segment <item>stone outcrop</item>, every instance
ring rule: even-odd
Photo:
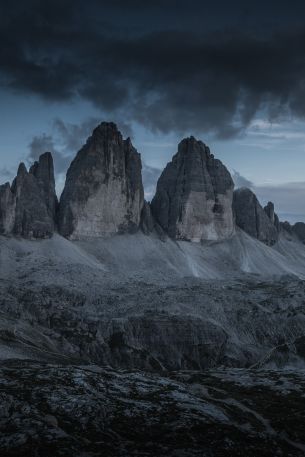
[[[251,236],[261,241],[270,246],[276,243],[278,239],[279,223],[278,218],[274,212],[274,205],[270,201],[267,206],[263,209],[254,193],[249,188],[241,188],[234,191],[233,202],[233,208],[237,227],[239,227]]]
[[[293,233],[292,229],[292,225],[287,221],[283,221],[285,222],[280,222],[279,227],[280,231],[283,231],[290,235],[294,234]]]
[[[280,222],[278,217],[274,209],[274,205],[270,200],[264,208],[264,210],[267,215],[271,221],[272,223],[276,228],[279,233],[280,229]]]
[[[34,163],[28,172],[23,162],[18,169],[17,175],[11,186],[8,182],[0,187],[0,233],[6,235],[15,235],[30,238],[41,238],[50,237],[53,233],[55,229],[55,216],[57,203],[52,155],[48,152],[40,156],[39,161]]]
[[[133,232],[139,228],[144,196],[141,173],[141,160],[140,155],[132,145],[130,139],[123,140],[122,136],[115,124],[103,122],[95,129],[68,169],[65,186],[60,202],[59,217],[59,231],[62,235],[71,239],[79,239],[87,237],[102,237],[112,235],[116,233]]]
[[[301,242],[305,243],[305,223],[303,222],[296,222],[292,227],[292,231]]]
[[[148,235],[153,232],[155,225],[155,220],[151,212],[150,204],[144,200],[144,202],[141,215],[141,228],[144,234]]]
[[[229,172],[224,165],[211,154],[209,148],[202,142],[191,137],[182,140],[178,147],[178,151],[162,173],[158,181],[156,194],[151,203],[152,214],[165,232],[174,239],[198,242],[205,240],[218,240],[230,237],[234,232],[234,223],[232,209],[233,182]]]
[[[152,215],[150,203],[149,203],[144,200],[144,204],[142,209],[141,218],[141,222],[140,226],[142,231],[145,235],[150,235],[154,233],[163,241],[165,241],[167,237],[165,233],[161,227],[156,221],[153,215]]]
[[[49,213],[52,218],[55,219],[58,204],[55,187],[54,170],[53,159],[51,153],[48,152],[41,155],[38,161],[34,162],[30,169],[30,173],[36,178],[38,185],[44,197],[45,202]]]

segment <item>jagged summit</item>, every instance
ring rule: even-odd
[[[51,152],[44,152],[28,171],[24,162],[19,165],[16,177],[11,184],[7,183],[0,186],[0,234],[21,236],[25,238],[41,238],[50,237],[56,231],[66,238],[75,239],[108,237],[118,233],[133,233],[140,229],[147,235],[153,234],[163,241],[169,236],[174,239],[198,242],[205,240],[224,240],[232,237],[237,226],[253,237],[269,245],[276,244],[281,230],[294,239],[305,242],[305,223],[298,223],[293,226],[288,223],[281,223],[274,209],[274,204],[270,201],[263,209],[254,193],[249,188],[239,188],[233,193],[234,184],[231,175],[221,161],[215,158],[208,146],[193,136],[184,139],[179,143],[177,152],[164,169],[158,181],[156,193],[150,204],[144,201],[141,156],[133,146],[130,138],[124,139],[114,122],[102,122],[94,130],[72,162],[68,170],[64,189],[59,204],[56,196],[53,160]]]
[[[233,206],[236,224],[239,227],[251,236],[263,242],[268,245],[274,245],[278,239],[279,229],[279,221],[277,216],[274,211],[274,206],[272,202],[268,202],[267,206],[264,209],[260,204],[255,194],[249,188],[243,187],[234,191],[233,202]]]
[[[51,152],[46,152],[39,156],[39,160],[34,162],[30,169],[30,173],[34,175],[45,197],[46,204],[49,212],[55,221],[55,219],[58,203],[55,187],[54,170],[53,160]]]
[[[73,239],[87,237],[100,237],[112,235],[117,233],[137,231],[140,224],[140,217],[143,205],[144,195],[141,172],[141,159],[140,155],[133,146],[130,139],[124,140],[114,123],[102,123],[96,127],[84,146],[78,153],[68,169],[65,186],[60,202],[59,219],[59,232],[64,236]]]
[[[17,175],[11,186],[8,182],[0,187],[0,233],[6,235],[11,234],[28,238],[44,238],[52,235],[55,228],[55,216],[57,204],[57,199],[55,191],[55,185],[53,161],[51,153],[44,153],[28,172],[24,163],[19,164]]]
[[[202,141],[198,141],[192,136],[182,140],[178,147],[178,151],[167,165],[158,181],[156,194],[151,203],[152,213],[162,228],[174,239],[183,239],[193,241],[226,239],[234,234],[234,224],[232,210],[232,198],[234,185],[230,174],[224,165],[211,154],[209,149]]]

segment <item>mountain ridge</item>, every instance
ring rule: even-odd
[[[305,224],[301,222],[291,225],[287,222],[279,222],[272,201],[263,209],[251,189],[234,189],[232,177],[220,160],[216,159],[205,144],[192,136],[184,139],[178,144],[178,151],[162,172],[157,184],[156,193],[150,204],[144,200],[141,157],[132,144],[130,138],[124,139],[113,122],[101,122],[72,161],[67,173],[65,186],[59,202],[56,195],[53,160],[51,152],[43,153],[28,171],[22,162],[19,167],[17,175],[12,184],[6,183],[0,186],[0,234],[35,239],[50,237],[56,232],[70,239],[107,237],[124,233],[134,233],[140,230],[147,235],[155,234],[163,240],[167,237],[196,242],[211,240],[229,239],[239,227],[251,236],[268,245],[276,244],[281,230],[291,234],[301,241],[305,240]]]

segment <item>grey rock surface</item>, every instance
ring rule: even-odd
[[[144,201],[144,204],[142,209],[141,218],[141,229],[144,234],[149,236],[150,235],[157,235],[157,237],[164,241],[166,240],[167,236],[163,229],[162,228],[157,222],[152,213],[150,203]]]
[[[70,359],[112,367],[116,369],[140,369],[148,371],[163,372],[167,370],[193,370],[221,367],[248,368],[255,365],[279,368],[292,366],[305,368],[305,327],[304,284],[300,281],[291,280],[268,282],[242,281],[203,282],[190,279],[171,283],[163,287],[135,281],[117,283],[109,282],[107,288],[100,288],[92,298],[81,283],[77,290],[51,285],[3,286],[0,292],[1,310],[0,335],[0,359],[17,358],[57,361]]]
[[[304,391],[305,385],[304,372],[265,370],[211,370],[203,372],[187,372],[165,373],[159,376],[137,371],[116,371],[94,365],[51,364],[28,361],[13,360],[0,364],[0,457],[69,457],[133,457],[137,456],[156,457],[245,457],[303,456],[305,447],[303,418],[305,405]]]
[[[34,163],[31,167],[29,172],[36,178],[38,185],[44,197],[48,211],[48,212],[55,221],[58,203],[55,187],[54,168],[52,155],[50,152],[46,152],[39,157],[39,160]]]
[[[57,204],[55,189],[54,170],[52,157],[50,153],[44,153],[39,159],[28,171],[23,163],[19,166],[17,175],[11,186],[8,182],[0,187],[0,233],[6,235],[15,235],[27,238],[43,238],[51,236],[54,232],[55,228],[55,216]]]
[[[301,222],[298,222],[294,224],[292,228],[292,232],[296,235],[298,239],[304,243],[305,243],[305,223]]]
[[[154,370],[203,369],[222,366],[243,368],[258,364],[276,349],[277,356],[272,362],[278,368],[286,365],[305,366],[305,352],[295,349],[305,335],[304,282],[293,275],[294,268],[290,258],[284,254],[286,248],[290,256],[294,248],[304,273],[305,269],[305,248],[302,243],[281,240],[282,254],[241,232],[239,241],[232,239],[207,245],[171,240],[164,242],[156,237],[148,237],[140,232],[134,235],[124,235],[105,239],[86,241],[70,241],[57,235],[48,240],[34,241],[0,238],[0,358],[17,357],[45,360],[73,358],[116,368]],[[244,253],[242,258],[238,259],[238,249]],[[281,350],[283,343],[287,344],[287,350]]]
[[[282,235],[274,247],[267,246],[238,229],[233,238],[220,242],[199,244],[147,236],[140,232],[103,239],[71,241],[56,234],[50,239],[35,241],[0,236],[0,457],[119,456],[241,456],[304,456],[304,423],[305,309],[304,296],[305,246],[298,240],[289,241]]]
[[[234,224],[232,210],[233,181],[226,167],[210,153],[209,148],[202,142],[192,137],[182,140],[178,147],[178,151],[162,173],[158,181],[156,194],[151,203],[152,213],[159,224],[171,238],[199,242],[203,240],[217,240],[229,238],[234,232]]]
[[[251,236],[263,242],[268,245],[274,245],[278,239],[278,229],[279,223],[274,211],[274,206],[270,201],[265,209],[263,209],[254,193],[249,188],[241,188],[234,191],[233,200],[233,208],[237,227],[239,227]]]
[[[280,222],[279,227],[281,232],[282,231],[283,231],[287,233],[288,234],[292,235],[293,231],[292,230],[292,225],[287,221],[283,221],[285,222]]]
[[[151,212],[150,204],[144,200],[141,217],[141,228],[144,234],[148,235],[153,232],[156,222]]]
[[[144,197],[141,173],[141,160],[140,155],[132,145],[130,139],[123,140],[122,136],[115,124],[102,122],[93,132],[91,136],[72,162],[67,173],[65,187],[60,200],[59,217],[59,232],[64,236],[73,239],[79,239],[89,237],[106,237],[116,233],[133,232],[138,230]]]
[[[280,222],[278,217],[276,213],[275,214],[274,206],[273,202],[270,202],[270,200],[264,208],[264,210],[274,226],[277,230],[279,233],[280,227]]]

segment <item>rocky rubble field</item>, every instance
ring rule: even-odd
[[[1,359],[17,357],[52,361],[68,359],[111,366],[115,368],[154,370],[160,371],[186,369],[203,369],[223,366],[246,368],[255,366],[277,368],[293,366],[303,368],[305,355],[305,339],[304,332],[305,322],[304,281],[290,279],[266,282],[245,280],[235,281],[205,281],[192,278],[163,286],[136,281],[110,285],[93,298],[89,298],[83,293],[52,285],[39,287],[30,285],[20,288],[9,285],[0,289],[1,316],[0,327],[0,347]]]
[[[188,371],[165,373],[161,376],[137,371],[115,371],[94,366],[59,365],[17,360],[0,363],[0,452],[2,457],[67,456],[93,457],[98,456],[207,456],[292,457],[303,456],[305,451],[304,429],[305,387],[304,372],[261,370],[209,370],[204,372]]]
[[[305,284],[302,279],[304,246],[284,239],[274,249],[241,234],[231,240],[211,245],[165,242],[141,235],[115,237],[111,240],[95,242],[71,242],[58,236],[38,242],[9,238],[0,238],[0,455],[6,457],[178,456],[221,456],[300,456],[305,454],[304,430]],[[298,254],[299,276],[295,273],[295,258]],[[240,257],[236,256],[236,245],[242,246]]]

